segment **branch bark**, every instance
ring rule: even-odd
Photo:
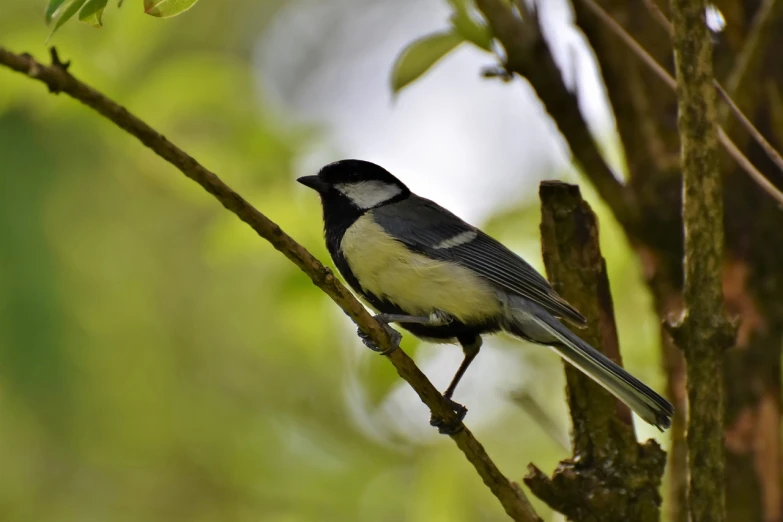
[[[718,165],[718,139],[715,91],[713,86],[712,49],[711,37],[705,21],[706,2],[702,0],[672,0],[673,37],[678,93],[678,125],[681,142],[681,161],[683,173],[683,212],[685,248],[684,273],[684,294],[686,309],[680,323],[672,328],[673,337],[685,354],[687,371],[688,413],[687,443],[689,480],[688,501],[691,521],[725,521],[725,494],[723,428],[724,402],[723,363],[724,351],[733,344],[735,330],[726,318],[723,307],[722,272],[724,242],[722,181]]]
[[[162,135],[126,109],[73,76],[67,70],[69,63],[62,63],[52,48],[52,65],[46,65],[25,54],[16,54],[0,47],[0,64],[45,84],[52,93],[64,93],[95,110],[107,119],[137,138],[145,145],[211,194],[227,209],[233,213],[296,265],[348,315],[382,350],[391,349],[391,340],[386,332],[335,276],[302,246],[221,180],[217,175],[204,167]],[[520,487],[502,474],[481,445],[463,423],[451,437],[501,504],[511,519],[522,522],[537,522],[541,520],[535,512]],[[435,416],[449,423],[456,422],[456,416],[439,392],[402,349],[395,349],[386,356],[395,367],[398,373],[414,390]]]
[[[728,89],[724,88],[718,80],[713,77],[712,82],[718,94],[725,103],[722,107],[717,121],[721,122],[726,120],[726,116],[729,111],[764,151],[772,162],[783,172],[783,158],[742,111],[732,98]],[[671,88],[676,88],[676,83],[663,68],[658,65],[640,45],[593,0],[580,0],[606,22],[608,26],[618,33],[642,60],[650,66]],[[767,36],[768,31],[762,30],[772,25],[774,18],[772,14],[775,0],[768,0],[766,5],[761,7],[757,17],[761,19],[756,25],[761,27],[756,27],[743,49],[743,54],[751,55],[744,58],[745,62],[751,61],[758,62],[757,54],[759,33]],[[666,17],[655,5],[651,0],[646,1],[654,17],[671,36],[673,32],[673,26]],[[721,141],[732,156],[739,155],[744,156],[734,142],[730,140],[726,130],[719,127],[719,137]],[[740,78],[747,69],[747,64],[738,61],[739,73]],[[745,164],[742,160],[737,159],[741,166]],[[782,202],[780,198],[775,198]]]
[[[632,37],[593,0],[579,0],[606,24],[608,28],[616,34],[667,86],[674,90],[677,86],[675,79],[649,55],[643,47]],[[756,168],[719,125],[718,130],[718,138],[725,149],[756,183],[781,204],[783,204],[783,193],[763,174]],[[733,101],[724,88],[713,77],[711,82],[726,103],[729,110],[759,145],[778,168],[783,172],[783,158],[758,130]],[[667,24],[669,23],[661,12],[657,18]],[[664,26],[669,32],[673,30],[670,25]]]
[[[493,33],[506,50],[506,70],[524,77],[534,89],[566,140],[575,159],[601,196],[610,206],[625,230],[633,229],[638,220],[637,207],[633,200],[633,196],[620,182],[604,158],[581,113],[576,95],[568,90],[546,40],[543,36],[534,13],[523,13],[521,18],[511,7],[517,2],[506,2],[502,0],[476,0],[476,4],[487,20]],[[522,1],[517,4],[523,7],[526,3]]]
[[[568,400],[572,419],[573,456],[559,464],[551,479],[532,464],[525,482],[533,492],[552,507],[576,521],[625,522],[629,520],[651,522],[659,520],[661,498],[658,492],[667,456],[654,440],[638,445],[634,432],[631,414],[628,408],[571,365],[565,364]],[[584,313],[588,320],[588,328],[579,332],[580,336],[617,363],[621,363],[613,306],[605,262],[599,248],[598,224],[594,213],[582,198],[578,187],[558,182],[542,182],[540,189],[542,208],[542,242],[543,256],[549,278],[557,292]]]
[[[780,420],[781,404],[780,340],[783,330],[783,310],[779,298],[783,281],[780,250],[769,247],[783,240],[783,218],[777,201],[770,198],[732,161],[723,162],[726,250],[723,280],[726,309],[742,318],[736,345],[725,361],[726,405],[725,419],[727,520],[783,521]],[[637,59],[626,60],[629,50],[581,0],[573,0],[577,24],[584,31],[597,55],[630,167],[629,188],[635,192],[644,221],[631,241],[636,249],[660,317],[680,316],[682,309],[682,222],[680,148],[675,128],[676,100]],[[736,69],[738,56],[744,52],[761,16],[765,16],[767,45],[755,45],[759,65],[747,68],[734,100],[779,150],[783,133],[775,131],[776,102],[782,75],[775,50],[783,46],[783,20],[780,1],[767,17],[763,13],[770,0],[722,0],[714,3],[726,18],[726,29],[715,37],[715,75],[731,87],[725,75]],[[668,397],[675,405],[667,472],[669,478],[668,519],[674,522],[688,522],[685,433],[686,393],[684,356],[668,335],[661,336],[668,381]],[[669,24],[659,6],[669,14],[668,1],[594,0],[668,70],[673,69]],[[780,172],[763,151],[736,124],[731,136],[769,181],[781,186]],[[653,152],[644,151],[645,143]]]

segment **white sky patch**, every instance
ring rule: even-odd
[[[711,4],[706,7],[705,12],[706,23],[708,27],[712,32],[717,33],[721,32],[726,27],[726,21],[720,10],[715,5]]]
[[[528,83],[516,79],[509,84],[481,78],[481,68],[497,64],[497,57],[464,44],[393,99],[389,85],[390,70],[401,50],[413,40],[448,27],[449,6],[441,0],[409,0],[370,2],[359,0],[300,0],[284,3],[256,49],[257,78],[265,99],[285,110],[284,118],[324,125],[324,139],[313,144],[298,166],[297,175],[314,174],[326,163],[348,157],[369,160],[389,170],[417,194],[431,199],[469,222],[479,223],[505,206],[515,205],[526,198],[536,199],[539,180],[560,178],[571,169],[569,149]],[[581,33],[573,27],[569,3],[565,0],[538,2],[544,28],[569,86],[578,94],[581,109],[593,132],[600,136],[615,131],[596,63]],[[613,162],[614,171],[622,173],[622,166]]]

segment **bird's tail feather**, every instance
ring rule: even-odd
[[[673,408],[669,402],[636,378],[578,337],[545,310],[515,311],[514,318],[506,327],[509,333],[549,345],[568,361],[611,393],[646,421],[662,430],[670,427]],[[531,321],[537,326],[534,330],[551,335],[551,341],[530,337]]]

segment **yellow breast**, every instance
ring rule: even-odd
[[[445,312],[463,322],[473,322],[501,313],[501,306],[491,285],[470,270],[455,264],[435,260],[409,250],[401,243],[393,239],[378,225],[373,220],[370,211],[348,228],[342,240],[341,247],[349,266],[359,282],[366,291],[397,304],[409,314],[427,316],[437,309]]]

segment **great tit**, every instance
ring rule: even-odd
[[[378,314],[376,318],[387,326],[392,321],[419,338],[438,343],[460,343],[465,356],[444,395],[462,416],[467,410],[451,400],[459,381],[480,350],[483,335],[502,331],[533,343],[547,345],[627,405],[644,420],[662,430],[670,426],[674,408],[669,402],[574,334],[556,318],[560,318],[578,326],[586,324],[585,318],[554,291],[547,281],[526,262],[496,240],[430,200],[415,195],[403,183],[382,167],[366,161],[348,159],[325,165],[316,176],[301,176],[297,181],[318,192],[322,205],[326,246],[336,266],[350,286]]]

